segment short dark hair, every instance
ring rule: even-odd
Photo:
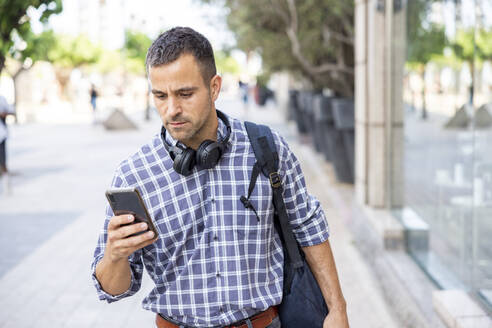
[[[183,54],[191,54],[198,63],[201,69],[201,73],[206,85],[216,73],[216,68],[212,46],[208,40],[203,35],[188,27],[175,27],[159,35],[148,50],[146,57],[146,69],[148,75],[150,67],[157,66],[170,63],[176,60]]]

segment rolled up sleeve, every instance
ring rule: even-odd
[[[324,212],[321,207],[320,202],[313,196],[309,194],[307,190],[303,173],[299,161],[282,138],[278,136],[278,147],[280,162],[280,172],[283,178],[284,200],[292,229],[297,240],[301,247],[313,246],[321,243],[325,241],[329,238],[329,227]]]
[[[110,220],[114,215],[109,205],[106,208],[106,217],[103,228],[98,239],[97,245],[94,252],[93,261],[91,265],[91,270],[93,283],[97,291],[98,296],[100,300],[105,300],[109,303],[114,302],[129,296],[133,295],[138,292],[141,286],[143,271],[143,267],[142,254],[141,250],[138,250],[129,256],[128,260],[129,260],[131,271],[131,283],[129,289],[123,293],[118,295],[112,295],[104,291],[96,276],[96,267],[100,260],[103,258],[106,247],[107,239],[107,228]],[[123,180],[115,173],[111,187],[115,188],[123,186]]]

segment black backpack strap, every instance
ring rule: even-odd
[[[257,161],[264,175],[269,178],[273,193],[273,198],[274,206],[278,216],[282,235],[289,260],[295,269],[301,268],[303,263],[297,242],[291,228],[282,193],[283,189],[281,179],[278,173],[279,163],[278,153],[277,153],[273,136],[269,127],[264,125],[260,125],[250,122],[245,122],[245,126]],[[256,180],[258,173],[256,173],[256,176],[252,176],[250,183],[251,190],[251,182]],[[290,290],[290,285],[291,281],[287,282]]]
[[[246,198],[244,195],[240,197],[240,201],[243,203],[244,207],[253,210],[259,223],[260,219],[258,215],[256,210],[253,205],[250,201],[249,199],[251,195],[257,180],[257,178],[260,172],[260,166],[258,162],[256,162],[253,168],[249,186],[248,189],[248,195]]]
[[[277,154],[274,140],[270,128],[264,125],[258,125],[252,122],[245,122],[245,126],[247,131],[250,142],[253,148],[257,162],[258,162],[263,173],[267,177],[269,177],[269,173],[268,169],[271,169],[273,171],[277,171],[279,166],[278,154]],[[260,144],[260,139],[267,143],[268,150],[264,156],[263,150],[264,151]]]

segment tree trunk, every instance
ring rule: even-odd
[[[150,103],[149,99],[151,90],[150,84],[148,82],[148,87],[146,95],[146,101],[145,116],[145,120],[148,121],[150,120]]]
[[[422,88],[422,119],[427,119],[428,114],[427,116],[426,99],[426,87],[425,76],[426,68],[425,64],[424,64],[421,70]]]
[[[473,106],[474,100],[475,81],[475,62],[473,58],[472,58],[470,62],[471,78],[471,82],[469,92],[469,104]]]
[[[412,89],[411,91],[412,103],[411,110],[413,113],[416,109],[416,104],[415,97],[416,99],[415,93]]]
[[[61,89],[61,98],[66,100],[69,97],[66,93],[66,88],[70,79],[71,69],[67,68],[56,68],[55,66],[55,74],[58,82],[59,82]]]
[[[14,116],[15,122],[16,123],[18,123],[18,105],[19,93],[20,91],[18,87],[18,78],[23,71],[27,71],[26,70],[22,65],[12,76],[12,78],[14,85],[14,102],[13,106],[14,108],[14,112],[17,114]]]
[[[460,88],[461,86],[460,82],[460,77],[461,67],[457,69],[453,69],[453,71],[455,79],[455,93],[457,96],[460,92]]]
[[[298,62],[302,70],[308,78],[314,85],[321,86],[326,86],[346,97],[351,98],[354,94],[354,70],[353,63],[346,63],[347,55],[346,50],[351,50],[353,58],[353,49],[354,41],[353,36],[348,36],[332,31],[327,31],[339,42],[336,46],[335,62],[327,61],[319,64],[313,62],[306,56],[302,47],[301,41],[298,36],[298,20],[296,2],[293,0],[287,0],[288,12],[282,14],[283,10],[277,7],[277,12],[283,18],[286,25],[285,29],[285,33],[290,42],[292,55]],[[344,41],[339,41],[341,37]]]
[[[6,58],[4,55],[0,54],[0,76],[5,66],[5,62]]]

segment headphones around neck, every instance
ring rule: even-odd
[[[197,150],[177,144],[173,146],[168,143],[165,136],[166,131],[163,125],[161,129],[161,137],[165,147],[174,163],[173,166],[174,170],[178,173],[185,176],[189,175],[195,166],[196,165],[206,169],[210,169],[216,165],[220,159],[225,149],[231,134],[231,127],[227,117],[217,109],[217,116],[225,123],[227,130],[225,138],[216,142],[212,140],[204,140],[200,145]]]

